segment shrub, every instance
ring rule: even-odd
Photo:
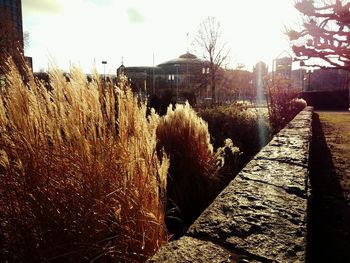
[[[159,117],[153,113],[147,118],[145,105],[138,106],[137,101],[123,80],[120,85],[120,89],[115,89],[110,83],[102,84],[96,74],[91,82],[87,82],[84,73],[72,68],[69,83],[58,69],[50,73],[52,91],[49,91],[28,72],[28,83],[24,84],[21,76],[12,64],[6,76],[7,86],[0,91],[0,233],[1,261],[8,262],[42,261],[73,262],[96,260],[102,261],[135,262],[144,261],[150,256],[168,239],[164,222],[164,206],[168,160],[162,153],[158,159],[156,152],[156,129]]]
[[[290,104],[291,110],[298,113],[299,112],[304,109],[307,105],[307,104],[305,100],[301,98],[294,98],[291,102]]]
[[[158,114],[161,115],[161,116],[166,114],[168,106],[171,104],[176,103],[176,94],[173,90],[169,89],[165,89],[159,94],[155,94],[151,95],[149,102],[149,107],[155,109]]]
[[[158,149],[164,149],[170,160],[167,194],[167,216],[166,220],[169,231],[175,234],[175,237],[180,236],[191,224],[209,204],[215,197],[221,188],[221,180],[216,165],[216,158],[213,151],[213,147],[210,142],[210,136],[207,125],[196,113],[187,102],[184,106],[177,104],[175,109],[170,105],[165,116],[161,120],[157,129]]]
[[[269,120],[274,133],[276,133],[284,127],[288,123],[306,106],[306,102],[302,99],[297,98],[298,94],[297,90],[292,88],[289,81],[281,78],[277,78],[274,82],[267,84],[268,94],[268,104]]]
[[[245,163],[261,149],[271,138],[271,130],[266,116],[260,110],[250,109],[243,106],[235,105],[231,105],[229,106],[222,106],[204,109],[198,109],[198,113],[204,120],[208,122],[209,131],[213,139],[213,143],[216,148],[223,146],[227,138],[231,139],[235,145],[237,145],[243,153],[239,167],[242,168],[243,164]]]

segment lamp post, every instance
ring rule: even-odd
[[[105,69],[107,62],[107,61],[102,61],[102,63],[104,66],[104,83],[106,79],[106,77]]]
[[[179,76],[177,75],[179,75],[178,71],[180,64],[176,64],[174,65],[176,68],[176,102],[178,102],[179,89],[178,84],[179,86],[179,82],[178,80]]]

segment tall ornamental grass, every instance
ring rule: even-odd
[[[10,69],[6,75],[6,84],[1,88],[0,97],[0,262],[42,262],[46,261],[67,262],[97,261],[102,262],[143,262],[168,240],[164,221],[165,201],[169,161],[165,155],[156,151],[156,133],[159,117],[153,113],[146,117],[146,105],[139,105],[123,79],[117,89],[110,83],[101,82],[96,72],[90,83],[79,69],[72,68],[68,81],[57,68],[50,73],[50,92],[29,72],[25,84],[14,65],[10,63]]]
[[[184,232],[210,203],[215,197],[222,186],[222,181],[217,166],[217,158],[213,150],[213,146],[210,142],[210,136],[206,122],[198,116],[188,103],[184,105],[177,104],[175,109],[170,105],[165,116],[161,120],[157,129],[158,149],[164,149],[170,159],[170,163],[167,193],[167,216],[166,220],[169,231],[175,235],[175,237],[181,236]]]

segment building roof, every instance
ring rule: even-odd
[[[204,61],[200,59],[196,56],[195,55],[188,52],[182,55],[177,58],[167,61],[158,65],[158,67],[161,67],[169,65],[182,64],[199,64],[204,62]]]

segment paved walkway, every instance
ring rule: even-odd
[[[311,164],[310,177],[312,192],[309,205],[308,218],[308,258],[307,262],[350,262],[350,112],[316,112],[314,117],[313,136],[310,163]]]

